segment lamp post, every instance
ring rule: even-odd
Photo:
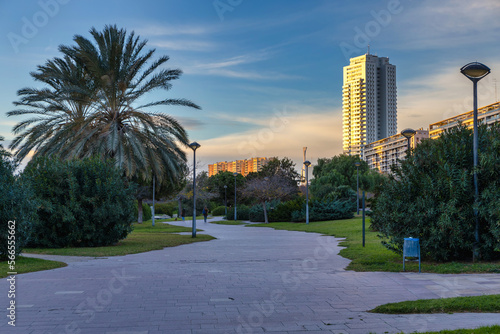
[[[225,214],[227,220],[227,185],[224,185],[225,193]]]
[[[305,161],[304,163],[305,167],[306,189],[306,224],[309,224],[309,206],[308,185],[308,167],[312,164],[308,161]]]
[[[357,215],[359,215],[359,207],[360,209],[359,200],[359,168],[361,164],[359,161],[358,161],[353,164],[356,166],[357,172],[357,192],[356,190],[357,198]]]
[[[474,234],[475,240],[473,248],[473,261],[475,262],[479,260],[479,228],[478,205],[479,200],[478,179],[477,173],[478,157],[478,126],[477,88],[477,82],[490,73],[490,69],[486,65],[476,62],[472,62],[463,66],[459,71],[473,82],[473,167],[474,189],[474,208],[475,230]]]
[[[153,197],[152,214],[152,225],[154,228],[155,224],[155,174],[153,174]]]
[[[234,177],[234,208],[234,221],[238,220],[237,219],[237,214],[236,197],[236,178],[238,174],[239,173],[235,172],[233,173]]]
[[[411,147],[410,145],[410,141],[412,137],[416,134],[416,131],[412,129],[408,128],[401,131],[401,135],[407,138],[407,151],[406,155],[408,156]]]
[[[195,238],[196,236],[196,151],[201,145],[196,142],[194,142],[188,145],[192,149],[194,154],[193,159],[193,212],[192,231],[192,237]]]

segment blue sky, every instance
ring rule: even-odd
[[[0,134],[8,141],[14,137],[10,130],[21,119],[17,117],[6,118],[5,112],[12,110],[18,88],[36,86],[28,73],[49,59],[59,55],[58,45],[73,45],[73,36],[77,34],[89,37],[89,29],[94,26],[99,30],[107,24],[115,24],[148,40],[148,46],[157,50],[156,55],[170,55],[167,67],[183,69],[184,74],[174,85],[172,90],[151,95],[151,99],[170,97],[187,98],[203,107],[201,111],[184,108],[165,108],[156,110],[171,114],[180,119],[189,132],[190,139],[203,145],[196,153],[203,166],[212,162],[263,156],[291,157],[300,166],[303,146],[308,146],[308,156],[313,163],[319,158],[339,154],[342,150],[341,98],[342,68],[350,63],[348,58],[366,53],[368,43],[371,53],[388,57],[397,68],[398,104],[398,130],[408,127],[427,128],[429,124],[471,109],[472,84],[459,73],[460,66],[472,61],[480,61],[492,68],[492,73],[480,82],[480,106],[495,102],[495,79],[500,79],[500,3],[496,0],[445,0],[441,1],[421,0],[348,1],[326,0],[148,0],[139,1],[116,0],[68,0],[12,1],[0,0],[0,30],[2,34],[0,49]]]

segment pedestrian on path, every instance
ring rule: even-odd
[[[202,213],[204,217],[204,222],[207,223],[208,210],[209,209],[205,206],[202,212]]]
[[[184,208],[182,208],[181,213],[182,222],[183,221],[185,221],[185,216],[186,212]]]

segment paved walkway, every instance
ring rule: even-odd
[[[0,317],[0,333],[40,334],[45,333],[120,334],[187,333],[191,334],[258,333],[391,333],[479,327],[485,325],[500,324],[500,314],[380,315],[365,312],[380,304],[405,300],[500,293],[500,274],[472,275],[448,275],[405,273],[360,273],[343,270],[349,261],[337,255],[340,249],[337,245],[337,239],[312,233],[277,231],[272,229],[208,224],[198,221],[198,226],[218,239],[208,242],[203,242],[139,254],[81,261],[73,261],[66,267],[48,271],[20,275],[16,276],[16,327],[8,326],[7,314],[9,282],[5,279],[0,280],[0,305],[5,314]],[[189,222],[175,224],[188,226]]]

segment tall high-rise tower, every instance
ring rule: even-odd
[[[350,59],[350,65],[343,68],[343,150],[345,154],[362,156],[363,146],[370,143],[396,134],[397,130],[397,104],[396,71],[395,66],[389,63],[389,58],[367,54]]]

